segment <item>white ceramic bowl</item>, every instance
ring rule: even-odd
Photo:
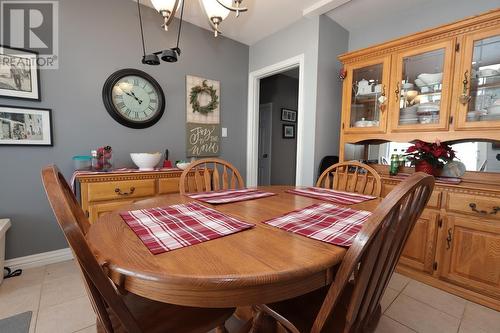
[[[188,162],[180,162],[176,164],[177,168],[182,169],[180,170],[184,170],[192,163]]]
[[[443,74],[444,73],[440,73],[430,74],[425,73],[418,75],[418,79],[419,79],[425,83],[427,85],[437,84],[442,82]]]
[[[158,152],[154,153],[131,153],[130,155],[132,160],[137,167],[142,171],[152,171],[159,163],[162,157],[162,154]]]

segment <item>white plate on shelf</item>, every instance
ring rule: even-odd
[[[492,76],[499,75],[500,73],[498,70],[490,69],[484,69],[477,72],[479,78],[480,77],[488,77]]]
[[[487,108],[488,114],[489,115],[496,115],[494,116],[499,115],[500,117],[500,105],[495,105],[491,106]]]
[[[443,78],[443,74],[442,72],[440,73],[429,74],[427,73],[423,73],[417,76],[417,79],[419,79],[425,83],[427,85],[432,85],[441,83]]]

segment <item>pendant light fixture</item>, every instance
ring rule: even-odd
[[[179,1],[184,1],[182,0],[151,0],[151,2],[155,9],[161,14],[164,19],[164,22],[162,26],[166,32],[167,30],[168,32],[168,26],[172,20],[179,5]]]
[[[142,45],[143,53],[142,63],[149,65],[160,65],[160,60],[157,56],[161,54],[161,60],[172,63],[177,62],[181,52],[179,45],[180,45],[180,39],[182,27],[184,8],[184,0],[181,6],[181,11],[179,23],[176,46],[172,48],[159,51],[150,54],[146,54],[145,42],[140,4],[140,0],[137,0],[140,28]]]
[[[240,6],[243,0],[200,0],[200,5],[204,10],[208,18],[214,32],[215,38],[221,33],[219,27],[222,21],[227,18],[230,12],[235,12],[237,17],[239,17],[241,12],[245,12],[249,9]],[[166,32],[179,6],[181,1],[183,2],[182,7],[187,0],[151,0],[151,2],[154,7],[162,16],[164,20],[162,26]]]

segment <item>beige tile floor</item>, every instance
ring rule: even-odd
[[[73,260],[43,267],[25,270],[22,276],[5,280],[0,287],[0,319],[27,311],[33,311],[30,332],[37,333],[96,333],[95,316],[85,293],[83,284]],[[430,333],[445,333],[449,332],[470,333],[500,333],[500,312],[495,311],[410,279],[395,273],[382,301],[383,316],[377,329],[377,333],[405,333],[409,332]],[[228,324],[229,329],[238,327],[239,323],[234,320]]]

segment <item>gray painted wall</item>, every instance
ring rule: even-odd
[[[297,124],[281,121],[281,109],[285,108],[293,110],[297,110],[298,104],[298,86],[299,80],[282,74],[278,74],[261,80],[260,89],[260,104],[272,103],[272,140],[271,169],[271,185],[295,185],[296,171],[296,158],[297,138],[293,139],[284,139],[282,136],[282,126],[285,124]]]
[[[349,46],[349,50],[355,50],[366,47],[410,34],[465,18],[474,15],[480,14],[486,11],[500,7],[500,2],[497,0],[429,0],[417,4],[413,13],[405,11],[384,20],[380,20],[379,24],[367,26],[360,21],[356,29],[350,29]]]
[[[328,16],[322,15],[319,22],[319,40],[318,63],[317,103],[316,126],[315,161],[315,180],[317,177],[317,171],[322,158],[327,155],[339,155],[339,150],[340,131],[342,100],[342,82],[338,77],[342,64],[338,61],[337,56],[347,51],[349,34],[348,31],[332,20]]]
[[[226,38],[214,39],[212,33],[190,24],[183,25],[182,54],[178,63],[151,67],[140,64],[141,55],[136,5],[133,1],[113,0],[60,0],[60,70],[41,71],[41,83],[42,103],[0,99],[0,104],[53,108],[54,148],[17,147],[0,147],[0,217],[11,217],[13,226],[7,233],[7,259],[63,248],[67,245],[50,209],[41,184],[39,172],[44,165],[56,163],[68,178],[72,172],[72,155],[88,153],[92,148],[105,144],[111,145],[115,153],[116,166],[131,166],[129,152],[162,151],[166,148],[170,149],[172,160],[185,158],[185,75],[191,74],[221,81],[222,125],[228,128],[229,137],[222,140],[222,157],[232,162],[245,174],[247,84],[249,51],[247,46]],[[101,88],[107,77],[114,71],[128,67],[137,68],[146,71],[160,83],[166,95],[167,107],[164,117],[154,126],[143,130],[129,129],[118,124],[105,111],[101,98]],[[149,7],[143,10],[148,50],[156,50],[173,46],[176,29],[174,24],[170,33],[165,33],[160,29],[161,17]]]
[[[319,22],[319,17],[309,19],[305,18],[276,33],[250,46],[249,67],[250,72],[258,70],[296,56],[304,55],[304,116],[305,118],[303,126],[307,135],[303,138],[306,149],[303,150],[301,156],[296,156],[305,163],[301,174],[298,180],[301,185],[312,185],[314,178],[314,155],[316,116],[316,101],[318,58]]]

